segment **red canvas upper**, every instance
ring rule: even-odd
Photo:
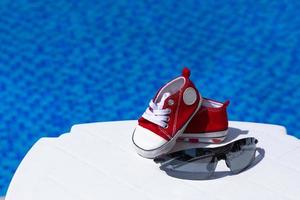
[[[203,102],[201,107],[199,110],[190,122],[187,127],[185,131],[185,133],[195,133],[195,134],[211,132],[223,131],[228,129],[228,127],[227,106],[229,105],[229,101],[227,101],[223,103],[218,102],[221,106],[216,108],[214,107],[206,106],[204,102],[209,101],[216,102],[216,101],[204,98],[203,97]]]
[[[176,92],[168,97],[164,102],[163,109],[167,109],[167,108],[171,109],[171,114],[170,112],[168,126],[165,128],[153,123],[142,117],[138,120],[138,124],[143,127],[149,130],[163,138],[169,141],[187,122],[191,116],[196,110],[199,104],[200,98],[201,98],[198,91],[192,82],[189,78],[190,72],[186,67],[182,73],[182,77],[185,81],[182,87]],[[183,98],[183,94],[187,88],[192,87],[196,92],[197,97],[195,102],[191,105],[185,105]],[[155,102],[160,93],[163,89],[163,86],[154,97],[154,102]],[[169,99],[173,103],[171,104],[169,103]],[[171,83],[174,79],[168,83]]]

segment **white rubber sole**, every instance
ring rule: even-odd
[[[186,128],[186,127],[194,116],[197,113],[201,106],[202,102],[202,97],[200,96],[201,99],[200,100],[198,106],[195,111],[190,117],[189,119],[181,129],[177,131],[173,138],[161,146],[155,149],[147,150],[141,148],[135,143],[133,137],[134,139],[135,129],[132,135],[132,141],[134,145],[133,145],[137,153],[142,157],[152,159],[160,155],[168,153],[174,146],[175,145],[177,140],[183,133]]]
[[[228,131],[228,128],[227,130],[215,132],[203,133],[185,133],[181,135],[178,139],[178,141],[184,142],[197,143],[208,143],[217,144],[223,142],[227,135]]]

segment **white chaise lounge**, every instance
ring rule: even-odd
[[[42,138],[32,147],[19,166],[11,182],[7,193],[6,200],[79,200],[122,199],[139,200],[143,199],[160,200],[196,200],[203,199],[207,200],[260,199],[270,199],[274,200],[291,199],[298,200],[300,196],[300,140],[292,136],[287,135],[285,128],[281,126],[264,124],[240,122],[230,122],[230,135],[227,142],[236,138],[252,136],[259,140],[258,147],[264,150],[260,154],[260,159],[247,170],[237,175],[226,175],[209,180],[189,180],[168,176],[164,171],[160,170],[158,165],[151,160],[140,157],[133,150],[131,142],[131,134],[137,122],[133,121],[118,121],[114,122],[95,123],[76,125],[72,127],[71,131],[56,138]],[[216,170],[228,170],[222,160]]]

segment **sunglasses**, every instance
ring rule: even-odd
[[[214,174],[218,161],[225,160],[226,165],[230,169],[231,173],[235,174],[239,173],[249,167],[255,159],[256,147],[258,140],[252,137],[249,137],[235,141],[224,146],[215,148],[195,148],[187,149],[175,152],[168,154],[162,155],[154,159],[155,162],[161,164],[160,168],[166,171],[181,172],[197,174],[198,179],[200,177],[204,179],[208,178]]]

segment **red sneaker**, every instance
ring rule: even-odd
[[[182,141],[194,143],[199,143],[197,142],[206,143],[220,143],[226,138],[228,130],[228,126],[227,107],[229,105],[229,101],[222,103],[218,102],[214,100],[203,98],[202,105],[197,113],[190,122],[184,132],[177,141]]]
[[[150,102],[149,106],[142,116],[138,121],[138,124],[132,136],[132,140],[137,153],[142,156],[148,158],[153,158],[157,156],[168,152],[175,144],[177,139],[183,132],[190,121],[200,108],[202,100],[201,96],[190,79],[189,80],[190,72],[188,68],[183,68],[182,75],[169,82],[160,89],[154,98]]]

